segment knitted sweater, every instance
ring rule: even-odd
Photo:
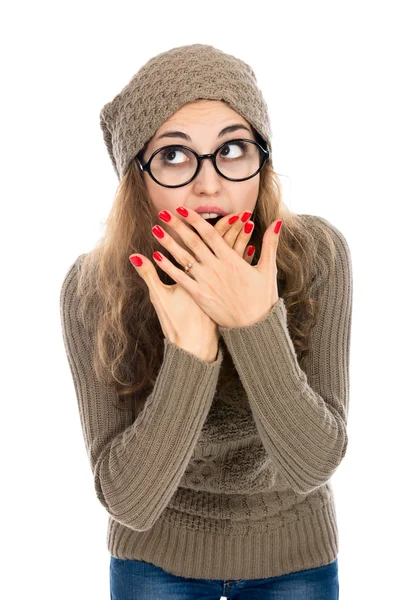
[[[219,327],[238,374],[223,397],[215,391],[225,350],[220,344],[216,361],[209,364],[164,338],[163,361],[153,389],[135,422],[131,411],[121,411],[114,407],[117,401],[115,388],[98,383],[90,362],[90,338],[77,317],[76,282],[78,257],[69,269],[62,283],[60,302],[63,339],[74,383],[83,435],[93,477],[96,496],[108,513],[107,546],[112,556],[150,562],[175,575],[193,578],[245,580],[278,576],[331,563],[338,555],[338,531],[333,491],[329,481],[344,457],[348,440],[346,431],[349,399],[349,355],[353,288],[350,250],[343,234],[325,219],[303,214],[318,235],[318,219],[329,225],[335,245],[335,270],[330,280],[330,250],[321,235],[318,255],[322,267],[312,294],[323,302],[319,319],[311,331],[311,348],[304,371],[300,369],[288,329],[285,301],[281,297],[262,321],[243,327]]]

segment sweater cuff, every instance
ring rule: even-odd
[[[263,380],[265,376],[275,394],[290,394],[291,390],[298,388],[299,384],[306,380],[306,376],[299,366],[295,349],[287,325],[287,313],[284,300],[281,296],[273,306],[267,315],[261,320],[248,326],[240,327],[219,327],[220,331],[237,369],[242,377],[249,377],[253,380],[248,382],[254,387],[254,380]]]

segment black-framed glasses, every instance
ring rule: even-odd
[[[270,155],[268,145],[265,150],[260,144],[253,140],[242,138],[236,138],[223,143],[216,149],[214,153],[201,155],[197,154],[194,150],[187,146],[178,144],[165,146],[156,150],[144,165],[138,157],[136,159],[142,171],[146,171],[155,182],[163,187],[174,188],[186,185],[192,181],[197,175],[204,159],[211,159],[217,173],[227,180],[238,182],[247,180],[258,174],[266,163]]]

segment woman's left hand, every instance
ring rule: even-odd
[[[173,215],[167,225],[176,231],[187,247],[191,249],[191,254],[174,242],[173,238],[164,230],[164,237],[158,240],[184,268],[190,261],[194,264],[190,270],[190,276],[183,270],[176,268],[163,254],[161,262],[155,261],[168,275],[190,293],[196,302],[208,316],[214,320],[217,325],[224,327],[241,327],[250,325],[261,320],[267,315],[278,300],[277,273],[276,258],[279,236],[273,231],[281,220],[272,222],[264,234],[261,254],[257,265],[252,266],[232,249],[210,223],[193,210],[185,208],[188,213],[186,221],[198,232],[199,236],[180,219]]]

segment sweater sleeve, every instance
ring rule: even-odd
[[[215,362],[208,363],[164,338],[164,352],[163,361],[151,393],[147,398],[144,408],[135,421],[132,410],[120,410],[114,406],[118,400],[115,388],[101,383],[96,376],[91,360],[92,339],[78,318],[76,288],[78,258],[68,271],[63,281],[60,296],[60,311],[63,341],[75,389],[84,441],[94,479],[94,485],[97,497],[110,516],[124,525],[138,531],[150,529],[167,505],[176,490],[189,462],[213,400],[224,351],[220,348]]]
[[[306,358],[306,372],[300,369],[294,346],[287,327],[287,313],[284,299],[280,297],[264,319],[247,327],[219,328],[243,384],[261,440],[271,459],[290,487],[300,494],[305,494],[327,482],[338,467],[346,452],[348,440],[346,431],[349,399],[349,363],[353,286],[351,257],[349,247],[342,233],[325,219],[315,216],[330,227],[335,247],[335,266],[332,271],[328,246],[321,240],[322,261],[324,274],[315,290],[315,296],[323,300],[317,324],[311,330],[310,353]]]

